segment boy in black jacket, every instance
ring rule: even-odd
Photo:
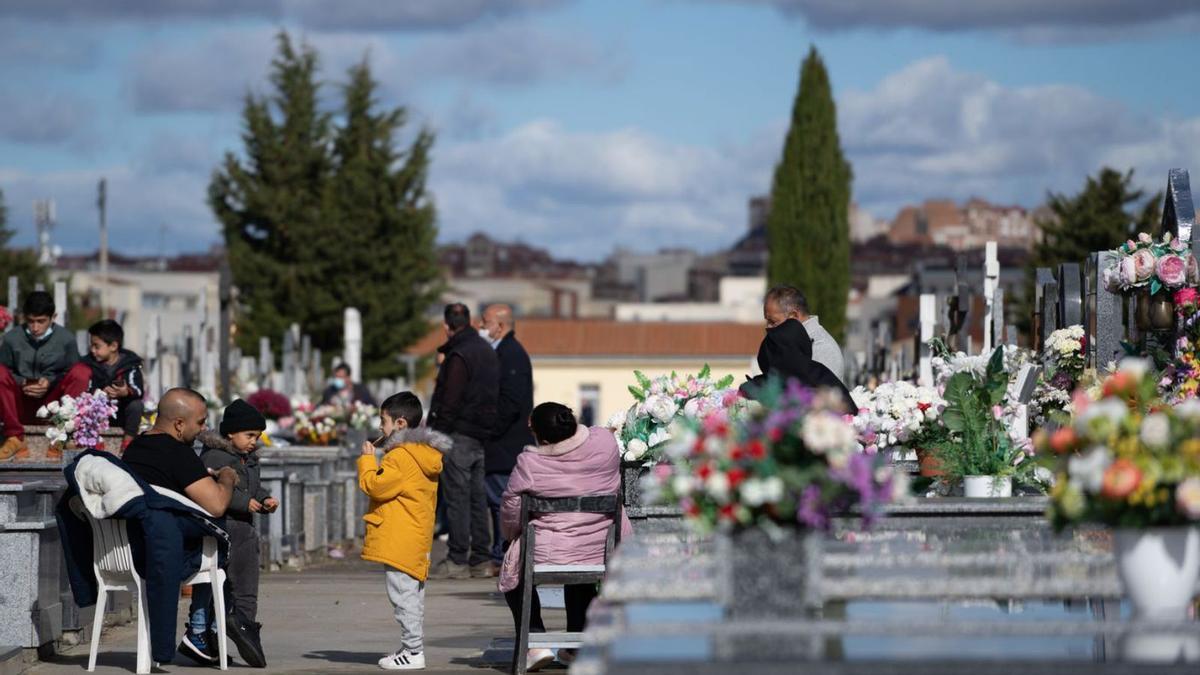
[[[141,357],[129,350],[123,348],[124,334],[121,324],[106,318],[89,327],[90,346],[88,355],[82,360],[91,367],[92,375],[88,391],[102,390],[118,403],[118,413],[111,423],[115,426],[120,426],[125,432],[122,448],[126,446],[138,435],[144,411],[144,381]]]

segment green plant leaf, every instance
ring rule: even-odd
[[[648,390],[651,388],[652,384],[651,380],[640,371],[635,369],[634,374],[636,379],[643,390]]]
[[[711,370],[710,365],[706,363],[698,375],[698,379],[705,379],[709,378],[711,374]]]
[[[1162,284],[1156,276],[1151,282],[1150,287],[1150,292],[1152,296],[1156,294],[1163,288]]]
[[[630,385],[628,388],[629,391],[636,400],[640,402],[645,402],[645,394],[642,390]]]

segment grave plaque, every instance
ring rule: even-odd
[[[1095,263],[1092,270],[1093,278],[1091,282],[1095,290],[1095,334],[1092,342],[1093,364],[1100,369],[1110,361],[1117,360],[1123,352],[1121,342],[1125,337],[1123,317],[1124,296],[1108,291],[1103,282],[1103,270],[1116,262],[1117,256],[1111,251],[1102,251],[1094,254]]]
[[[1048,268],[1038,268],[1036,273],[1035,308],[1039,315],[1039,332],[1036,337],[1041,342],[1036,346],[1040,349],[1045,343],[1052,332],[1058,328],[1058,282],[1052,271]]]
[[[1083,291],[1081,281],[1081,272],[1079,263],[1064,263],[1059,266],[1059,322],[1062,327],[1067,327],[1083,323]]]

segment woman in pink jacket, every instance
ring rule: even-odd
[[[558,403],[543,403],[533,410],[529,423],[537,445],[527,447],[519,456],[502,498],[501,513],[501,532],[510,543],[500,574],[499,587],[512,611],[515,623],[519,623],[523,588],[520,584],[520,542],[521,494],[527,493],[543,497],[561,497],[617,493],[620,485],[620,458],[616,440],[610,430],[579,425],[570,409]],[[536,534],[535,564],[602,564],[611,517],[601,514],[563,513],[538,516],[533,521]],[[583,631],[588,606],[597,593],[594,583],[565,586],[568,632]],[[555,658],[551,651],[534,649],[528,656],[530,669],[542,667]],[[530,632],[544,632],[537,592],[532,595]],[[622,538],[632,534],[632,527],[622,512]]]

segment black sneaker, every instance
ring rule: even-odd
[[[211,633],[197,635],[187,630],[178,648],[179,653],[202,665],[212,665],[217,663],[219,659]]]
[[[260,637],[261,623],[247,621],[239,614],[235,612],[227,617],[227,635],[235,644],[241,657],[249,666],[257,668],[266,668],[265,655],[261,643]]]

